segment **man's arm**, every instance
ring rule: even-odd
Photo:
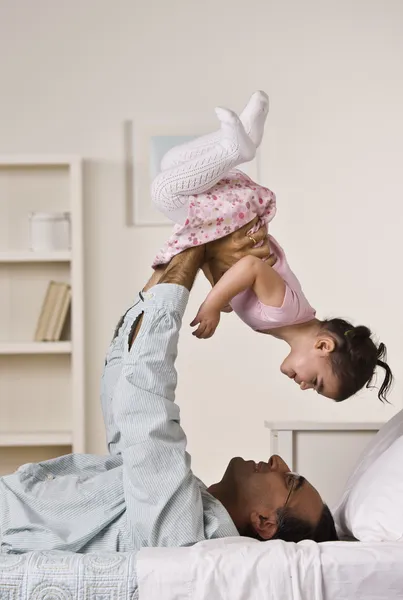
[[[158,284],[144,291],[144,309],[141,319],[131,325],[133,333],[127,341],[121,376],[116,387],[113,402],[114,419],[121,434],[121,444],[128,534],[137,544],[157,546],[192,544],[205,538],[203,508],[199,485],[191,470],[190,458],[186,451],[186,437],[180,425],[180,411],[174,400],[177,379],[175,365],[179,333],[190,290],[198,270],[204,259],[204,249],[193,249],[174,258],[163,274]]]
[[[167,266],[163,267],[158,267],[154,272],[143,289],[143,292],[147,292],[151,288],[160,283],[168,283],[180,285],[184,287],[190,292],[199,269],[203,268],[205,256],[205,246],[199,246],[185,251],[175,256]],[[142,317],[141,315],[133,328],[129,337],[129,347],[131,347],[142,322]]]
[[[190,457],[186,451],[186,437],[180,425],[179,407],[175,404],[176,375],[175,366],[179,333],[189,293],[199,268],[207,260],[207,251],[202,247],[189,249],[173,258],[155,286],[155,277],[145,289],[143,314],[131,324],[131,331],[125,347],[122,371],[115,389],[112,402],[113,417],[120,434],[120,445],[123,462],[123,481],[125,493],[128,535],[136,544],[158,546],[192,544],[205,538],[204,514],[199,483],[191,471]],[[210,249],[208,258],[221,270],[223,266],[253,252],[253,245],[243,231],[227,237],[217,248],[217,253]],[[229,536],[237,532],[228,521],[226,530]],[[214,528],[209,527],[209,537],[213,535],[221,523],[217,523]],[[261,248],[258,252],[268,255],[267,249]],[[263,233],[256,232],[255,239]]]

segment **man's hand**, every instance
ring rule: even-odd
[[[225,237],[209,243],[206,247],[206,260],[215,284],[227,270],[245,256],[254,256],[261,259],[267,259],[270,255],[270,248],[268,240],[267,226],[263,226],[252,235],[257,244],[264,243],[260,246],[256,247],[253,240],[248,237],[248,232],[255,226],[258,221],[258,216],[254,220],[235,232]]]
[[[193,285],[194,281],[199,269],[201,268],[205,261],[205,245],[192,247],[174,256],[168,264],[159,279],[158,283],[170,283],[180,285],[187,288],[190,291]]]
[[[190,325],[193,327],[199,324],[199,327],[191,334],[200,339],[206,339],[211,337],[214,333],[219,323],[220,319],[220,310],[215,309],[214,307],[210,306],[208,302],[204,302],[201,306],[195,318]]]

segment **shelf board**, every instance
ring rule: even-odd
[[[275,431],[309,432],[318,431],[324,432],[333,431],[339,431],[343,432],[348,431],[375,431],[380,429],[386,422],[326,422],[298,421],[292,421],[272,422],[264,421],[265,428]]]
[[[8,433],[0,432],[0,447],[10,447],[33,446],[68,446],[72,445],[72,432],[22,432]]]
[[[0,342],[0,355],[17,355],[40,354],[70,354],[72,351],[72,342],[68,341],[64,342]]]
[[[0,168],[15,167],[68,167],[75,163],[80,162],[79,158],[75,156],[61,155],[21,155],[15,154],[17,155],[0,155]]]
[[[44,262],[42,263],[61,262],[70,262],[72,258],[72,253],[69,251],[45,252],[21,251],[0,251],[0,263],[37,263]]]

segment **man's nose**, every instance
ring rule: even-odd
[[[269,459],[268,464],[271,471],[275,471],[283,473],[289,472],[290,468],[289,467],[281,457],[277,455],[274,455]]]

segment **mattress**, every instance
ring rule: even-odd
[[[403,543],[399,542],[368,543],[354,542],[331,542],[319,544],[320,548],[324,600],[398,600],[403,598]]]
[[[388,543],[366,544],[358,542],[348,542],[287,544],[281,541],[260,543],[238,537],[201,543],[191,548],[142,550],[139,554],[129,553],[76,554],[60,552],[35,552],[22,555],[0,554],[0,600],[138,600],[171,600],[181,598],[196,600],[229,599],[234,600],[401,600],[403,596],[403,543]],[[137,585],[137,573],[139,578],[139,589]]]
[[[190,598],[194,600],[207,600],[222,598],[239,600],[403,600],[403,543],[388,543],[334,542],[319,544],[307,541],[297,544],[275,541],[262,543],[239,538],[201,542],[192,548],[166,549],[144,549],[140,551],[137,562],[140,600],[176,600],[180,598]]]

